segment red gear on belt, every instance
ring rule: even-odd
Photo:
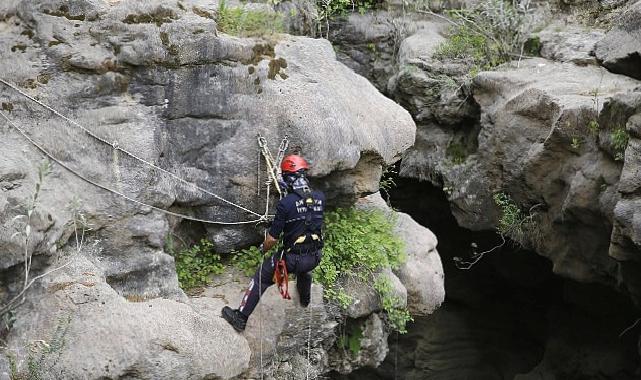
[[[291,298],[288,292],[288,273],[286,264],[285,259],[281,259],[277,261],[274,273],[274,277],[273,279],[277,286],[281,295],[285,299],[291,299]]]

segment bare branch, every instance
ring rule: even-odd
[[[632,325],[628,327],[619,334],[619,338],[621,338],[629,331],[636,327],[639,322],[641,322],[641,318],[638,318]]]

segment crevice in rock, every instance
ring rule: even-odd
[[[390,191],[392,205],[432,230],[439,238],[439,248],[445,271],[446,302],[432,316],[416,318],[407,335],[389,337],[390,352],[381,367],[362,369],[344,377],[335,375],[334,379],[452,379],[456,378],[515,379],[523,380],[547,378],[568,379],[637,379],[640,374],[638,350],[639,326],[619,338],[619,334],[640,316],[627,296],[601,284],[583,284],[553,275],[551,262],[531,251],[509,244],[485,257],[470,270],[457,270],[452,259],[456,256],[468,257],[473,251],[487,250],[499,243],[500,239],[494,231],[471,231],[458,226],[443,190],[429,183],[399,177],[396,188]]]

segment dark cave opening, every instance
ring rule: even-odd
[[[639,315],[628,297],[602,285],[582,284],[553,275],[551,262],[534,252],[523,249],[514,244],[508,244],[487,255],[469,270],[458,269],[453,261],[456,256],[467,258],[476,250],[483,251],[498,245],[502,239],[493,231],[471,231],[458,226],[442,189],[429,183],[399,177],[389,195],[392,206],[411,215],[416,221],[432,230],[439,239],[438,248],[445,271],[446,300],[439,310],[429,317],[416,317],[405,335],[391,334],[388,341],[390,349],[388,356],[379,368],[363,368],[349,375],[333,377],[337,379],[483,379],[553,380],[639,379],[638,327],[619,336]]]

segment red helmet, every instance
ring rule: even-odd
[[[281,171],[284,173],[294,173],[302,169],[306,170],[310,168],[306,160],[300,156],[296,155],[290,155],[283,158],[281,165]]]

